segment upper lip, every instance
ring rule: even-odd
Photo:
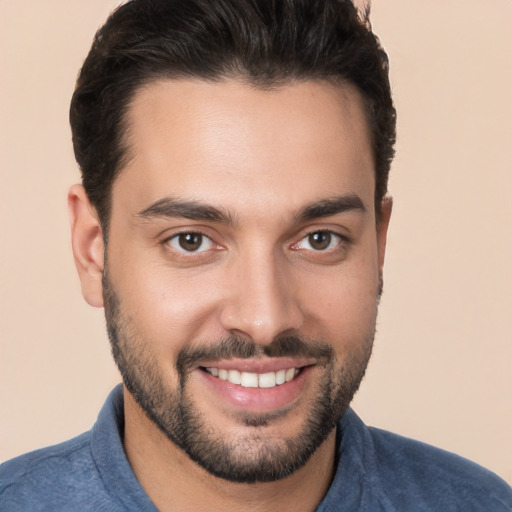
[[[250,373],[258,373],[258,374],[290,369],[291,368],[299,368],[315,364],[314,360],[302,358],[301,359],[289,358],[262,358],[256,359],[252,358],[246,359],[234,358],[232,359],[226,359],[203,361],[197,366],[205,368],[214,368],[230,370],[237,370]]]

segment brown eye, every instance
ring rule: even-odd
[[[303,236],[299,241],[291,246],[291,249],[298,252],[301,256],[313,262],[324,264],[338,263],[344,260],[349,249],[350,243],[349,239],[345,236],[333,231],[326,229],[320,229],[316,231],[311,231]]]
[[[168,240],[169,245],[174,249],[183,252],[203,252],[212,248],[213,244],[212,240],[208,237],[200,233],[189,232],[187,233],[179,233]]]
[[[180,234],[178,237],[179,244],[182,249],[189,251],[195,251],[201,247],[202,241],[203,236],[198,233],[188,233],[186,234]]]
[[[327,231],[321,231],[309,234],[307,238],[309,244],[311,248],[315,250],[320,251],[328,249],[331,245],[332,241],[332,234]]]

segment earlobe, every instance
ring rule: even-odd
[[[82,185],[73,185],[70,189],[68,195],[68,208],[71,228],[72,246],[76,267],[79,275],[83,296],[88,303],[95,307],[103,307],[103,300],[102,279],[104,263],[104,248],[102,228],[95,209],[90,203]]]
[[[393,204],[392,196],[385,196],[381,202],[379,216],[377,223],[377,233],[378,255],[379,268],[382,275],[382,271],[384,263],[386,249],[387,235]]]

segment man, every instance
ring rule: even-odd
[[[21,457],[2,466],[0,491],[2,510],[512,510],[511,488],[489,472],[451,454],[365,426],[348,407],[366,369],[373,343],[391,201],[385,194],[395,135],[395,117],[387,74],[387,58],[374,35],[350,2],[326,1],[133,0],[118,9],[99,32],[80,74],[70,110],[76,158],[82,171],[83,186],[74,186],[69,194],[73,249],[85,299],[93,306],[104,306],[112,351],[125,385],[113,391],[91,431],[66,443]]]

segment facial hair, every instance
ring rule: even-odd
[[[284,478],[302,467],[332,431],[349,405],[363,378],[372,350],[375,326],[356,344],[357,348],[339,364],[331,344],[317,340],[306,340],[298,336],[279,336],[269,345],[259,346],[244,337],[231,337],[207,343],[185,345],[178,353],[175,364],[179,385],[173,390],[167,384],[155,356],[150,352],[151,340],[142,339],[114,289],[105,268],[103,276],[103,288],[106,323],[113,356],[122,376],[124,384],[142,410],[174,444],[180,448],[194,461],[214,476],[238,483],[270,482]],[[321,378],[316,395],[305,407],[305,420],[300,431],[295,435],[281,439],[269,438],[264,427],[286,416],[287,410],[267,413],[239,413],[236,419],[251,431],[242,439],[233,439],[224,432],[215,430],[197,406],[189,392],[187,384],[189,372],[203,360],[261,357],[304,357],[314,359],[321,373]]]

